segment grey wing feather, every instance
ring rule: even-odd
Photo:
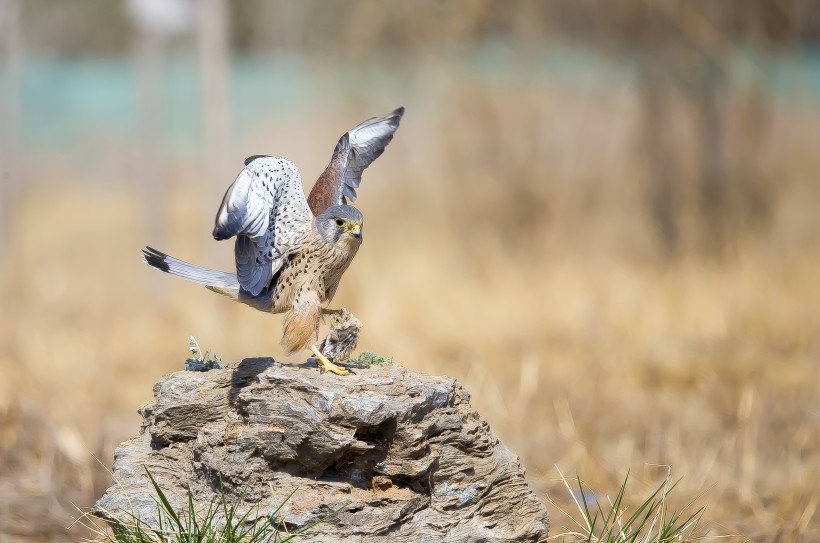
[[[357,197],[355,189],[360,186],[362,173],[367,167],[383,153],[386,147],[391,141],[404,113],[404,107],[395,110],[387,116],[380,118],[373,118],[363,122],[348,133],[348,144],[349,148],[347,166],[342,177],[342,195],[353,203]]]
[[[288,255],[299,247],[299,243],[312,218],[301,186],[301,179],[295,165],[287,159],[274,157],[251,157],[226,193],[216,216],[213,234],[215,239],[222,240],[236,236],[235,257],[238,281],[242,288],[255,297],[265,289]]]
[[[245,235],[238,235],[235,245],[235,259],[237,271],[237,278],[244,289],[256,295],[263,290],[268,280],[273,274],[274,260],[268,257],[268,249],[273,247],[272,236],[265,235],[254,239]],[[277,261],[277,270],[281,263]]]
[[[382,154],[398,128],[404,112],[403,106],[384,117],[368,119],[343,135],[338,141],[329,164],[312,189],[308,201],[314,214],[319,215],[329,207],[355,201],[357,196],[356,191],[360,184],[363,171],[377,158]]]

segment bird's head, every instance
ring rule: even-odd
[[[348,205],[337,205],[329,208],[319,215],[316,219],[316,224],[320,235],[325,242],[336,245],[349,245],[358,246],[362,241],[363,216],[360,211],[353,207]]]

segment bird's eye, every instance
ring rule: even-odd
[[[337,218],[335,221],[336,225],[342,227],[340,226],[344,226],[345,222],[341,218]]]

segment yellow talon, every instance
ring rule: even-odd
[[[311,350],[318,360],[319,366],[323,371],[329,371],[335,374],[340,375],[348,375],[351,373],[346,369],[333,363],[322,354],[315,345],[311,346]]]

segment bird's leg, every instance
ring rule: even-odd
[[[337,365],[332,362],[320,352],[316,345],[312,345],[311,350],[316,357],[320,368],[324,371],[329,371],[338,375],[348,375],[351,373],[346,369]]]

